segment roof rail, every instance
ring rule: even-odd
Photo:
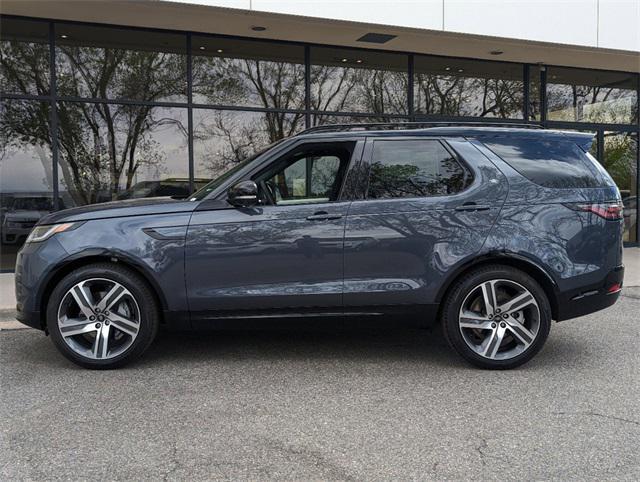
[[[356,131],[387,130],[420,129],[439,127],[456,127],[460,126],[477,127],[510,127],[521,128],[542,129],[542,125],[530,123],[496,122],[483,122],[445,121],[436,121],[434,122],[408,122],[386,123],[367,123],[339,124],[316,126],[307,128],[296,135],[320,132],[341,132]]]

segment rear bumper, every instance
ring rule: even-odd
[[[614,304],[618,299],[620,295],[624,276],[624,266],[619,266],[610,271],[600,282],[561,294],[558,297],[557,321],[561,321],[578,317],[602,310]],[[609,292],[609,289],[618,283],[620,288],[613,292]]]

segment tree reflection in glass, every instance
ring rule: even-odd
[[[634,75],[618,72],[596,71],[587,71],[578,69],[549,67],[547,71],[548,120],[605,123],[637,123],[638,101]]]
[[[227,111],[207,109],[194,109],[194,151],[196,178],[216,178],[237,164],[265,147],[283,138],[288,137],[304,129],[304,115],[267,112],[263,113],[258,112]]]
[[[503,63],[416,56],[415,65],[414,101],[416,113],[439,116],[460,117],[467,116],[475,117],[522,118],[524,97],[522,76],[523,72],[521,65]]]
[[[186,37],[181,35],[98,27],[90,27],[74,25],[56,25],[59,37],[56,41],[56,70],[58,94],[65,96],[110,99],[122,99],[152,101],[186,101],[187,78],[186,69]]]
[[[6,93],[36,95],[48,95],[50,91],[48,31],[48,23],[2,18],[0,29],[0,91]]]

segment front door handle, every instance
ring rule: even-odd
[[[320,211],[318,212],[317,212],[312,215],[306,217],[307,220],[313,220],[311,221],[320,220],[334,220],[342,218],[342,215],[338,214],[329,214],[328,212],[324,211]]]
[[[456,211],[481,211],[488,210],[492,207],[488,205],[483,205],[477,204],[473,202],[469,202],[455,208]]]

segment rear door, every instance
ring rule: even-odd
[[[507,194],[506,179],[495,166],[464,139],[441,139],[425,137],[368,138],[364,154],[368,183],[364,199],[353,203],[350,209],[345,230],[345,307],[347,311],[383,305],[426,305],[434,303],[439,289],[451,269],[467,260],[480,250],[499,212]]]

